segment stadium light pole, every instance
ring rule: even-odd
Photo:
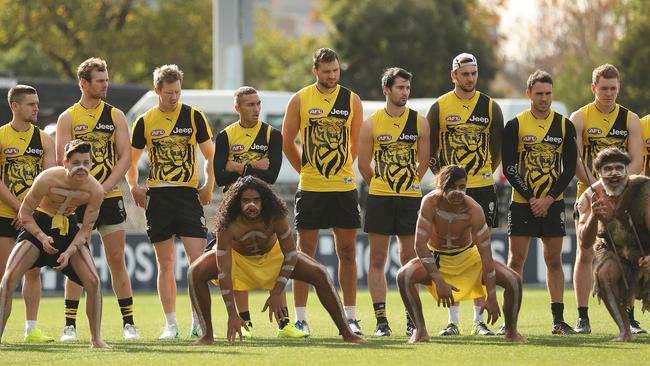
[[[253,0],[213,0],[213,14],[212,18],[213,28],[213,89],[235,89],[243,85],[243,46],[253,43]]]

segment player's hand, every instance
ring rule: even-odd
[[[113,188],[114,187],[110,186],[105,182],[101,184],[104,191],[104,193],[105,195],[110,192]]]
[[[529,200],[531,210],[533,214],[533,216],[538,217],[544,217],[546,213],[546,211],[543,206],[542,199],[536,198],[534,197]]]
[[[242,326],[247,330],[249,330],[245,322],[239,315],[235,314],[236,315],[229,315],[228,320],[227,339],[230,344],[234,344],[235,340],[238,334],[240,341],[243,341],[243,336],[241,330]]]
[[[285,314],[283,309],[281,293],[277,294],[273,294],[273,292],[271,292],[263,307],[262,312],[265,312],[269,308],[269,321],[272,322],[274,315],[278,322],[284,317],[289,314]]]
[[[605,224],[609,223],[614,217],[614,208],[604,199],[600,198],[600,196],[594,193],[592,196],[592,201],[591,208],[592,212],[596,218],[600,221]]]
[[[137,206],[142,208],[146,208],[146,200],[147,188],[144,187],[140,185],[135,186],[131,188],[131,193]]]
[[[18,216],[14,218],[11,223],[12,227],[14,227],[14,229],[19,230],[21,229],[23,225]]]
[[[498,302],[496,298],[496,295],[492,294],[487,296],[485,303],[481,309],[481,314],[483,311],[487,311],[487,323],[493,325],[496,323],[497,319],[501,316],[501,312],[499,308]]]
[[[459,292],[460,290],[454,286],[447,283],[441,279],[436,282],[436,291],[438,296],[437,303],[439,307],[442,304],[443,307],[449,308],[455,303],[453,295],[453,292]]]
[[[552,196],[546,196],[542,198],[541,198],[536,201],[537,209],[540,215],[539,217],[546,217],[548,213],[549,207],[553,204],[554,200]]]
[[[212,197],[213,187],[209,185],[207,183],[200,187],[198,191],[200,204],[203,206],[209,205],[212,199]]]
[[[59,252],[59,250],[53,247],[52,244],[54,243],[54,239],[50,236],[48,236],[44,234],[40,235],[40,240],[44,250],[45,251],[49,254],[55,254]]]
[[[60,254],[60,255],[58,259],[57,260],[58,266],[54,267],[51,268],[55,270],[59,271],[63,269],[68,266],[69,262],[69,257],[70,259],[71,254],[69,250],[67,250]]]
[[[638,263],[640,269],[647,271],[645,272],[650,272],[650,255],[646,255],[648,256],[641,257],[639,258]]]
[[[226,162],[225,171],[237,173],[241,175],[243,173],[244,165],[240,163],[232,161],[231,162],[230,160]]]
[[[270,166],[270,162],[268,158],[265,158],[258,160],[251,163],[250,164],[251,167],[256,169],[263,170],[268,170],[269,166]]]

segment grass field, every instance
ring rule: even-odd
[[[88,347],[88,328],[83,306],[79,311],[78,330],[80,341],[74,344],[25,345],[22,341],[24,326],[24,307],[21,297],[14,298],[14,311],[8,324],[0,351],[0,365],[91,365],[108,364],[131,365],[174,365],[178,364],[207,365],[344,365],[422,365],[427,364],[466,365],[549,365],[568,364],[649,365],[650,335],[639,336],[634,343],[622,344],[607,342],[614,335],[616,327],[603,306],[592,300],[590,315],[594,334],[587,336],[554,336],[550,334],[551,316],[547,293],[540,289],[525,289],[519,329],[529,340],[529,344],[517,345],[506,343],[499,337],[479,337],[466,335],[450,338],[433,337],[427,344],[409,345],[404,334],[405,322],[400,298],[396,291],[390,291],[387,303],[387,311],[394,335],[386,338],[367,337],[369,343],[365,345],[353,345],[342,342],[335,327],[314,295],[310,296],[308,317],[313,337],[300,340],[280,340],[275,337],[275,327],[268,323],[267,315],[259,312],[267,296],[262,292],[251,293],[250,301],[256,337],[233,346],[226,345],[224,307],[218,292],[213,293],[215,320],[216,345],[208,347],[190,347],[188,335],[190,321],[189,302],[187,295],[179,296],[177,312],[181,329],[181,339],[174,341],[157,341],[163,321],[162,311],[156,294],[138,294],[135,298],[135,321],[144,340],[136,342],[122,341],[120,316],[114,296],[105,296],[104,303],[103,336],[114,349],[106,351],[90,351]],[[39,315],[39,325],[48,335],[59,337],[63,322],[63,297],[42,298]],[[423,301],[429,334],[435,334],[447,324],[446,310],[438,309],[431,298],[423,291]],[[364,331],[370,335],[375,325],[370,297],[365,289],[358,294],[357,313]],[[461,326],[465,334],[470,333],[472,304],[465,302],[461,308]],[[567,290],[565,317],[569,324],[575,324],[576,311],[572,292]],[[640,313],[637,308],[637,318],[645,327],[650,327],[650,315]]]

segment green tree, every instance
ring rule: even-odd
[[[495,73],[495,58],[493,48],[493,39],[488,39],[487,29],[469,15],[468,6],[478,6],[478,1],[437,0],[321,0],[320,5],[321,14],[329,26],[331,45],[340,55],[342,64],[342,83],[350,87],[366,99],[383,99],[379,78],[384,69],[393,66],[403,67],[414,74],[411,97],[428,97],[437,96],[451,90],[450,71],[453,57],[462,52],[471,52],[479,59],[480,87],[485,90]]]

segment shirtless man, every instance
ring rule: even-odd
[[[217,213],[216,224],[218,235],[216,249],[205,253],[191,265],[188,274],[189,288],[192,304],[198,314],[203,335],[194,345],[208,345],[214,342],[211,313],[211,300],[208,283],[217,278],[228,314],[227,340],[232,344],[238,335],[242,338],[241,327],[247,328],[245,322],[238,314],[232,290],[240,291],[263,288],[271,291],[262,311],[269,309],[269,321],[274,317],[279,321],[287,317],[287,309],[282,300],[282,294],[288,279],[303,281],[314,286],[321,302],[331,316],[345,341],[363,343],[364,339],[351,331],[345,318],[343,306],[325,267],[303,253],[297,251],[287,219],[288,210],[283,200],[275,194],[265,182],[254,176],[245,176],[237,180],[226,193]]]
[[[102,303],[100,281],[91,254],[86,246],[103,201],[104,191],[100,183],[89,174],[92,165],[91,144],[78,140],[73,140],[66,146],[63,167],[54,167],[46,170],[37,176],[29,192],[23,201],[18,214],[23,226],[17,238],[18,243],[13,250],[8,261],[6,270],[0,284],[0,341],[11,311],[12,297],[13,292],[24,273],[31,268],[47,266],[60,271],[72,280],[86,289],[86,309],[91,335],[91,348],[111,348],[101,339],[100,331]],[[77,226],[75,211],[76,207],[87,204],[86,212],[82,226]]]
[[[505,289],[503,309],[506,327],[505,339],[514,342],[526,342],[526,338],[517,332],[517,322],[522,296],[522,284],[518,274],[501,263],[493,261],[490,243],[490,230],[486,223],[482,208],[478,203],[465,194],[467,182],[467,174],[463,168],[457,165],[448,165],[441,170],[438,177],[438,189],[426,195],[423,199],[417,223],[415,249],[418,256],[401,268],[397,276],[397,283],[403,301],[417,328],[409,340],[410,343],[428,341],[429,337],[424,321],[421,302],[415,285],[420,284],[426,285],[438,303],[448,308],[458,301],[487,297],[482,310],[488,311],[487,322],[493,325],[501,314],[496,297],[496,284]]]

